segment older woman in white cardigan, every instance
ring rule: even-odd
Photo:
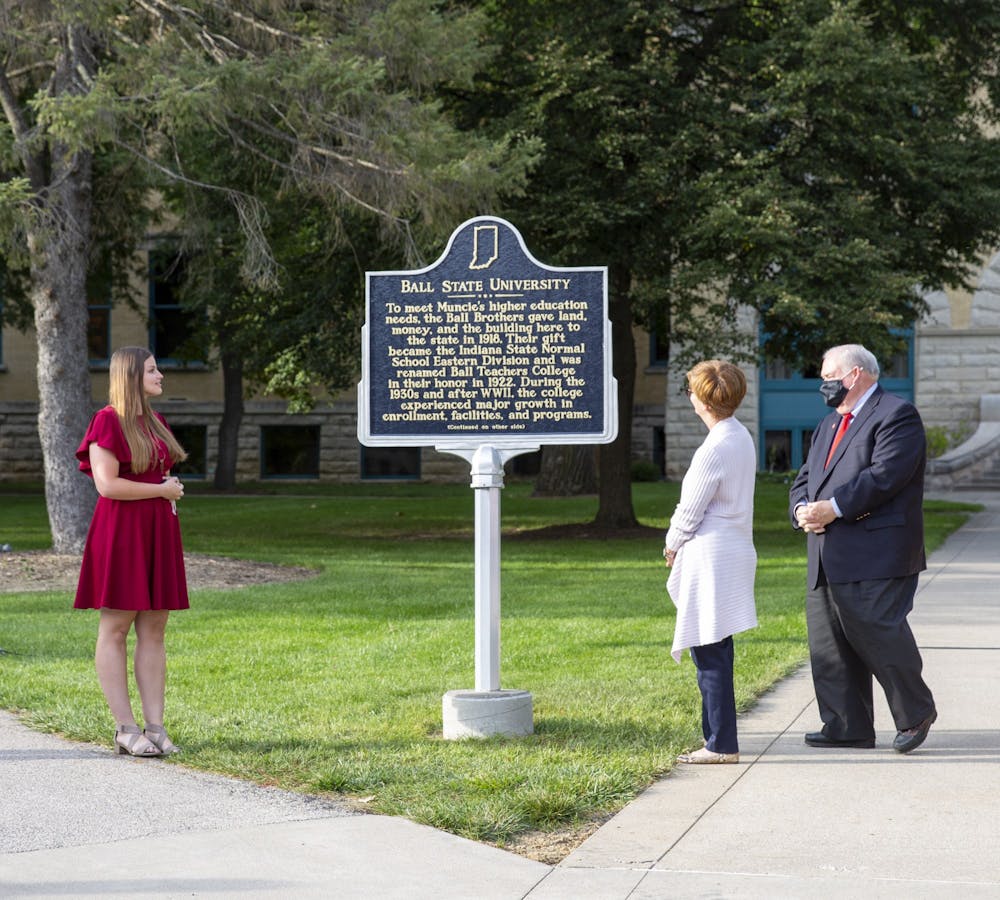
[[[664,557],[671,570],[666,588],[677,609],[672,655],[679,663],[684,649],[689,649],[695,664],[702,703],[703,748],[679,756],[680,763],[737,763],[739,759],[736,710],[733,680],[734,650],[733,635],[757,626],[754,596],[756,560],[752,531],[756,462],[755,445],[748,431],[733,415],[746,394],[746,380],[741,370],[731,363],[712,360],[698,363],[687,374],[687,393],[694,411],[708,428],[708,435],[696,452],[683,480],[680,498],[665,538]]]

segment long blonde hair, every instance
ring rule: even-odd
[[[118,415],[132,458],[131,467],[133,472],[140,473],[149,470],[156,461],[157,454],[155,438],[161,439],[167,446],[170,457],[175,463],[187,459],[187,454],[170,431],[153,412],[143,387],[145,362],[153,356],[149,350],[139,347],[123,347],[113,353],[109,366],[109,402]]]

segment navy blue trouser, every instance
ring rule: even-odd
[[[738,753],[737,720],[733,677],[734,667],[734,639],[730,636],[716,643],[689,648],[697,671],[697,681],[702,697],[702,727],[707,749],[717,753]]]

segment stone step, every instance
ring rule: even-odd
[[[979,478],[974,481],[965,483],[955,484],[953,488],[956,491],[968,492],[979,491],[1000,491],[1000,478],[990,479]]]

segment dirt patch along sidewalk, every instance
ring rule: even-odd
[[[215,589],[238,588],[259,584],[279,583],[313,578],[318,572],[311,569],[200,554],[185,554],[185,566],[188,584],[191,589]],[[79,555],[59,554],[48,551],[0,552],[0,593],[15,593],[37,591],[75,591],[81,562]]]

